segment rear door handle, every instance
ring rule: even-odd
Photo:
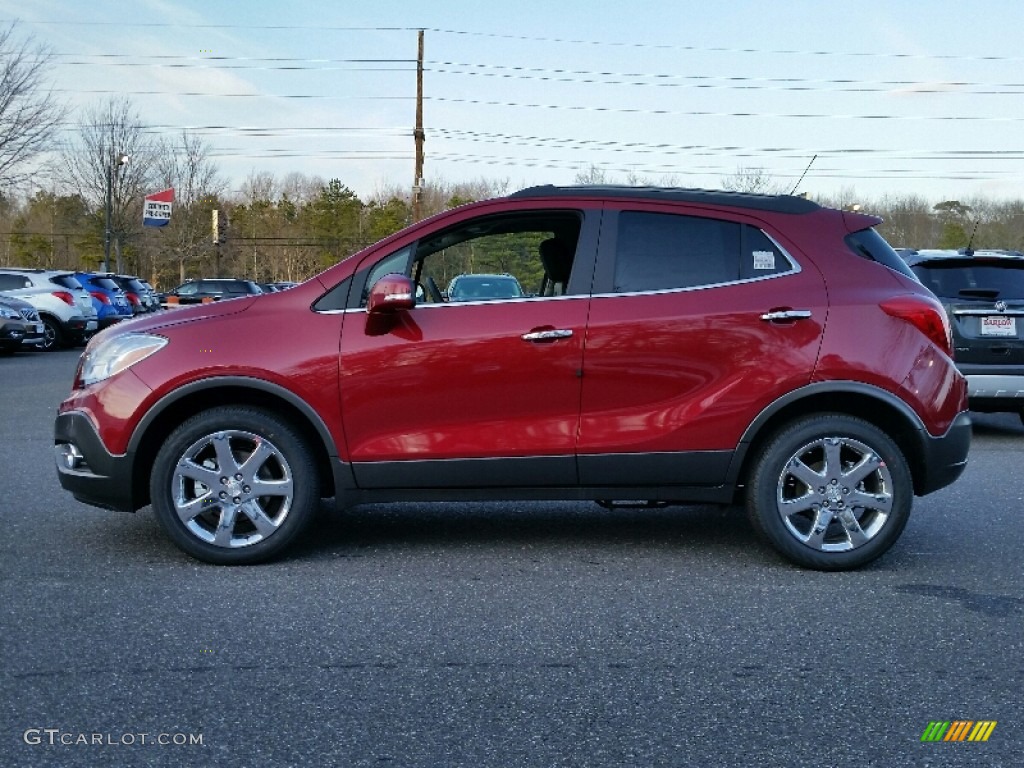
[[[807,310],[774,310],[761,315],[760,319],[770,322],[789,321],[800,319],[809,319],[812,315],[811,311]]]
[[[552,329],[548,330],[534,331],[522,335],[521,338],[526,341],[535,342],[539,342],[552,341],[558,339],[571,337],[573,333],[572,329]]]

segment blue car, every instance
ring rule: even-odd
[[[124,319],[131,318],[133,314],[132,307],[123,290],[109,277],[92,273],[77,272],[74,276],[91,295],[98,317],[100,330],[117,323]]]

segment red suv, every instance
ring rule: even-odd
[[[417,223],[288,291],[193,307],[111,328],[90,341],[54,425],[59,482],[81,502],[129,511],[150,504],[171,538],[190,555],[212,563],[252,563],[278,555],[310,522],[322,498],[332,497],[339,508],[367,501],[545,499],[745,504],[757,532],[791,562],[829,571],[858,567],[884,553],[907,523],[913,497],[945,487],[964,471],[970,441],[965,382],[951,360],[950,329],[943,309],[873,228],[880,219],[821,207],[803,198],[675,189],[543,186],[458,208]],[[438,286],[474,274],[513,274],[524,296],[449,302]]]

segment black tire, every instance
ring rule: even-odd
[[[43,317],[42,319],[44,326],[44,337],[41,349],[48,351],[53,351],[62,348],[66,345],[66,337],[59,323],[55,320],[49,317]]]
[[[782,556],[803,567],[827,571],[850,570],[864,565],[884,554],[900,536],[908,520],[913,500],[913,483],[906,460],[896,444],[877,427],[861,419],[837,413],[822,413],[795,421],[779,430],[767,443],[753,466],[747,489],[747,513],[758,534]]]
[[[193,416],[173,431],[156,456],[150,483],[152,506],[162,527],[180,548],[201,561],[217,564],[247,564],[263,562],[281,554],[311,522],[319,503],[319,481],[313,454],[303,438],[288,422],[262,408],[241,406],[213,408]]]

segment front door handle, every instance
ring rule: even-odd
[[[800,319],[809,319],[812,315],[811,311],[807,310],[774,310],[761,315],[760,319],[770,322],[782,322]]]
[[[521,337],[524,341],[537,342],[541,342],[552,341],[558,339],[571,337],[574,332],[570,329],[551,329],[549,330],[542,330],[530,332],[522,335]]]

